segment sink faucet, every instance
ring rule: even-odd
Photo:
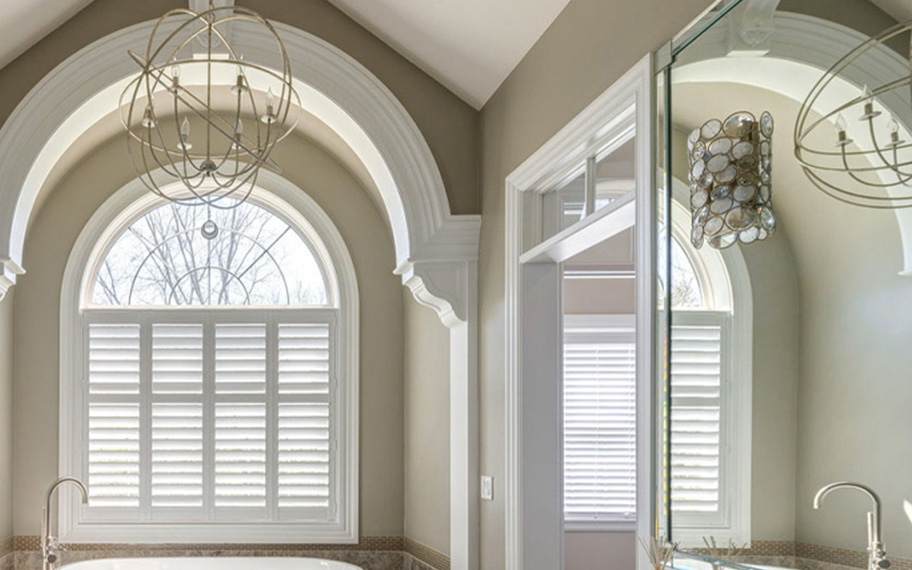
[[[890,562],[887,560],[881,533],[881,502],[879,496],[869,487],[854,482],[835,482],[821,488],[817,493],[813,502],[814,509],[820,509],[824,499],[831,492],[838,489],[853,489],[867,495],[873,503],[873,510],[867,513],[869,570],[883,570],[890,567]]]
[[[42,529],[41,538],[42,566],[43,570],[52,570],[58,561],[59,557],[58,554],[59,546],[55,537],[51,536],[50,529],[50,513],[52,496],[59,486],[66,483],[71,483],[77,486],[80,490],[83,504],[88,503],[88,491],[85,485],[79,480],[73,477],[62,477],[53,482],[47,490],[46,495],[45,505],[42,511]]]

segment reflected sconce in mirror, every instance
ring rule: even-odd
[[[876,103],[879,98],[891,98],[905,106],[912,81],[912,71],[888,81],[872,90],[865,86],[860,95],[847,101],[841,90],[845,87],[842,78],[849,67],[865,68],[871,66],[876,50],[883,50],[887,42],[912,30],[912,21],[892,27],[864,42],[837,61],[812,88],[800,109],[795,130],[795,154],[810,181],[825,194],[844,203],[875,209],[898,209],[912,207],[912,142],[904,140],[898,119]]]
[[[771,141],[774,125],[773,117],[765,111],[758,122],[752,113],[738,111],[724,120],[712,119],[690,134],[687,141],[690,169],[690,203],[692,215],[691,243],[699,249],[705,242],[716,249],[724,249],[738,242],[747,244],[766,239],[776,230],[776,219],[772,206],[771,165],[772,154]]]

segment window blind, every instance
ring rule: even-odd
[[[332,423],[334,396],[332,314],[326,311],[247,311],[240,317],[221,311],[87,311],[85,332],[87,479],[90,495],[87,520],[158,521],[328,521],[335,515],[334,485],[335,451]]]
[[[693,519],[700,517],[707,522],[717,519],[723,509],[722,498],[724,468],[722,440],[723,375],[724,325],[726,317],[724,313],[701,312],[692,314],[676,314],[671,334],[671,377],[672,381],[671,424],[671,499],[673,512]]]
[[[634,330],[632,317],[620,323],[610,317],[585,319],[566,316],[565,321],[564,344],[564,501],[565,523],[631,522],[635,520],[636,504],[636,360]]]

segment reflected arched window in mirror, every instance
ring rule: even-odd
[[[703,537],[711,537],[722,544],[732,539],[739,544],[749,541],[749,506],[742,499],[750,494],[751,337],[752,317],[749,276],[741,252],[735,248],[722,252],[708,248],[695,250],[687,238],[690,229],[676,222],[691,219],[686,215],[677,215],[682,207],[674,201],[671,247],[672,318],[670,375],[671,381],[671,490],[672,538],[688,547],[703,546]]]
[[[131,222],[113,242],[96,272],[90,303],[96,306],[324,306],[328,304],[326,277],[311,248],[300,234],[284,220],[264,207],[245,201],[229,209],[193,207],[170,203],[157,206]]]

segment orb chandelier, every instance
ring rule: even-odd
[[[809,180],[826,195],[848,204],[875,209],[899,209],[912,207],[912,142],[903,140],[898,119],[874,103],[878,98],[890,94],[906,96],[912,83],[912,71],[871,90],[867,85],[859,96],[848,99],[836,97],[837,80],[851,66],[866,67],[865,56],[895,37],[912,31],[912,21],[892,27],[862,43],[837,61],[811,89],[800,109],[794,132],[795,154]],[[835,97],[838,102],[825,104],[823,100],[831,100]]]
[[[692,217],[691,242],[698,249],[706,243],[717,249],[724,249],[736,243],[748,244],[768,238],[776,230],[776,218],[772,206],[771,165],[772,157],[771,139],[774,127],[773,117],[765,111],[758,122],[753,114],[741,111],[733,114],[724,120],[712,119],[691,132],[687,140],[690,170],[690,202]]]
[[[290,62],[284,45],[273,26],[256,12],[239,6],[214,7],[210,1],[208,9],[199,13],[185,9],[174,9],[164,14],[154,25],[144,54],[128,53],[141,69],[139,75],[128,84],[120,98],[121,119],[127,134],[128,151],[135,172],[146,187],[162,198],[185,205],[232,208],[245,201],[255,187],[261,167],[276,168],[270,157],[277,144],[290,134],[297,124],[300,99],[294,88]],[[275,69],[247,61],[230,45],[231,30],[256,28],[268,38],[274,52]]]

